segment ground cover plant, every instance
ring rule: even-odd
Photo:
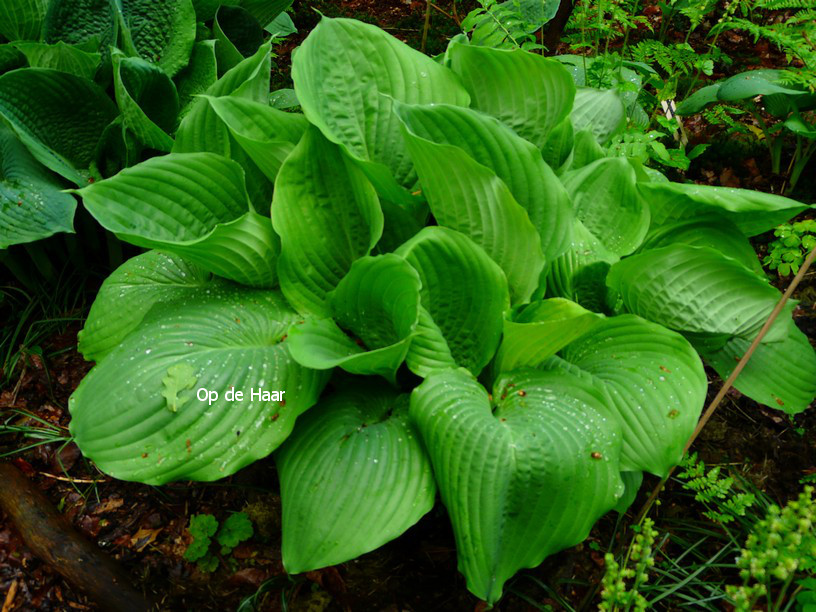
[[[70,437],[100,470],[118,479],[158,485],[187,480],[216,481],[274,453],[282,495],[282,564],[293,575],[349,561],[398,537],[442,502],[455,536],[459,567],[473,595],[494,605],[516,573],[584,540],[600,516],[629,507],[645,473],[664,478],[679,461],[707,398],[706,365],[726,379],[780,299],[749,242],[811,207],[793,199],[756,191],[669,181],[624,135],[642,101],[599,78],[610,64],[568,56],[545,58],[537,47],[489,37],[490,9],[473,14],[473,37],[458,36],[436,59],[417,52],[383,30],[355,20],[323,18],[291,59],[294,90],[270,95],[271,44],[218,37],[220,8],[214,6],[203,43],[212,53],[214,70],[182,107],[169,95],[147,113],[150,87],[183,89],[155,57],[139,59],[130,49],[106,47],[114,99],[97,87],[112,108],[87,164],[69,160],[45,129],[32,135],[11,101],[6,106],[8,160],[23,160],[51,182],[52,201],[32,197],[46,217],[79,202],[101,227],[145,252],[121,264],[101,286],[79,337],[79,351],[95,364],[70,398]],[[791,317],[795,304],[790,302],[736,382],[736,389],[785,418],[805,411],[816,394],[816,354]],[[219,566],[216,541],[228,552],[253,533],[245,514],[222,522],[203,512],[188,524],[193,541],[184,554],[206,572]],[[603,598],[609,608],[639,605],[654,541],[651,524],[637,545],[631,594],[610,577]],[[523,23],[529,37],[552,14],[546,11]],[[3,74],[23,82],[40,69],[24,67]],[[157,81],[129,81],[158,71]],[[140,68],[122,78],[127,63]],[[167,111],[167,130],[156,121]]]

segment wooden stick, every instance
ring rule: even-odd
[[[102,609],[118,612],[144,612],[158,608],[141,593],[135,590],[121,568],[94,545],[76,532],[66,518],[57,511],[41,491],[17,469],[7,462],[0,462],[0,508],[10,517],[26,544],[35,555],[62,575],[70,583],[88,594]]]
[[[767,319],[754,340],[709,405],[683,449],[683,454],[686,454],[726,395],[764,337],[781,312],[790,297],[804,276],[816,257],[816,246],[808,255],[797,273]],[[636,525],[641,522],[657,498],[668,479],[675,470],[676,465],[670,469],[668,473],[656,486],[637,516]]]

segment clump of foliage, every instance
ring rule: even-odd
[[[684,469],[678,473],[678,477],[684,481],[683,486],[695,493],[695,499],[707,507],[703,515],[715,522],[725,525],[733,521],[738,517],[744,517],[749,509],[754,506],[756,500],[752,493],[736,490],[734,478],[730,476],[722,476],[720,467],[716,466],[706,470],[705,463],[697,459],[697,454],[693,453],[685,458],[682,463]]]
[[[632,526],[636,534],[629,548],[623,569],[617,562],[613,554],[609,553],[605,555],[605,573],[602,581],[603,587],[599,609],[606,612],[625,611],[634,610],[638,612],[646,611],[648,604],[645,597],[640,593],[640,589],[649,580],[649,571],[655,564],[653,547],[658,533],[655,529],[652,519],[647,518],[639,525]],[[630,561],[634,563],[634,567],[628,567]]]
[[[775,239],[768,245],[768,253],[762,262],[772,270],[777,270],[780,276],[786,276],[797,273],[806,256],[816,245],[816,220],[807,219],[789,224],[783,224],[774,230]]]
[[[637,103],[629,90],[596,89],[571,65],[519,49],[492,49],[458,36],[435,61],[373,26],[346,19],[323,19],[293,56],[294,96],[302,112],[285,112],[270,105],[270,45],[215,61],[218,78],[193,100],[173,133],[145,128],[140,138],[156,138],[147,157],[70,192],[105,229],[148,251],[127,261],[104,282],[79,338],[79,350],[96,364],[70,399],[71,432],[83,453],[116,478],[156,484],[177,480],[216,480],[274,452],[281,481],[284,566],[294,574],[350,560],[400,535],[432,508],[438,491],[453,525],[461,569],[473,594],[493,603],[516,572],[584,539],[597,519],[620,503],[626,482],[648,472],[663,477],[678,461],[701,412],[707,385],[702,359],[726,378],[781,297],[763,275],[747,237],[765,232],[806,209],[804,204],[772,194],[676,183],[612,145]],[[758,401],[793,414],[804,410],[816,394],[816,356],[787,310],[759,347],[736,387]],[[46,139],[19,141],[42,159],[61,159]],[[780,354],[795,355],[799,368],[790,372]],[[263,399],[263,391],[286,391],[285,400]],[[244,392],[242,401],[225,393],[233,388]]]
[[[183,555],[186,560],[197,563],[200,570],[206,572],[215,571],[219,563],[219,555],[229,555],[238,544],[251,538],[254,532],[252,524],[247,514],[242,512],[231,513],[220,526],[216,518],[210,514],[197,514],[191,516],[188,529],[192,539]],[[220,548],[216,551],[212,550],[213,536]]]
[[[753,610],[758,601],[764,599],[769,610],[781,610],[786,603],[786,595],[797,576],[813,576],[816,572],[816,531],[813,526],[816,521],[816,501],[813,497],[814,487],[806,486],[797,499],[790,502],[782,509],[775,505],[770,507],[766,518],[758,522],[748,537],[737,561],[743,585],[727,587],[727,591],[734,601],[737,610]],[[801,585],[803,590],[813,584],[805,579]]]

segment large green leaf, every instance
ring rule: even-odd
[[[13,45],[24,54],[30,67],[51,69],[69,73],[82,78],[93,80],[100,62],[101,54],[95,51],[91,51],[60,41],[54,44],[47,44],[36,42],[18,42]]]
[[[328,319],[304,321],[293,326],[289,335],[290,349],[293,356],[302,365],[317,369],[329,369],[338,366],[353,374],[378,374],[395,384],[397,370],[405,359],[418,322],[420,303],[420,280],[416,271],[402,258],[392,253],[376,257],[364,257],[354,262],[348,273],[328,296],[333,321]],[[352,337],[347,336],[343,330],[347,331]]]
[[[100,49],[105,50],[116,44],[117,22],[117,13],[114,3],[110,0],[49,0],[48,9],[44,19],[42,37],[45,43],[56,43],[60,41],[70,44],[79,44],[91,40],[97,40],[100,44]]]
[[[527,212],[531,222],[539,233],[544,256],[549,261],[566,251],[571,240],[572,212],[569,196],[555,174],[543,160],[539,150],[496,119],[473,110],[447,105],[432,105],[425,106],[399,105],[396,111],[413,135],[437,144],[447,144],[461,148],[476,162],[491,169],[505,184],[514,198]],[[442,158],[440,168],[425,168],[425,174],[436,178],[451,164],[450,175],[460,172],[452,169],[453,162]],[[417,166],[427,166],[420,155],[420,161],[414,159]],[[437,191],[445,188],[436,181],[432,186]],[[442,205],[449,206],[449,202],[443,198]],[[428,189],[423,181],[423,188]]]
[[[258,22],[265,26],[292,5],[293,0],[243,0],[239,3],[256,18]]]
[[[638,193],[636,171],[626,157],[601,159],[579,169],[563,174],[562,180],[571,197],[577,218],[604,246],[608,251],[620,256],[630,254],[641,244],[649,229],[650,210]]]
[[[303,136],[308,124],[304,117],[300,114],[284,112],[264,104],[237,97],[226,96],[217,98],[208,97],[208,101],[218,116],[225,124],[233,137],[270,181],[274,181],[283,162]]]
[[[0,5],[0,35],[11,41],[22,40],[39,40],[41,32],[42,23],[48,6],[48,0],[4,0]]]
[[[292,75],[297,95],[307,119],[321,130],[328,139],[342,146],[354,159],[358,160],[381,194],[398,203],[410,200],[410,195],[398,186],[410,188],[416,179],[400,130],[400,122],[393,111],[393,100],[414,104],[445,103],[468,105],[469,96],[451,71],[375,26],[348,19],[333,19],[323,18],[303,43],[293,58]]]
[[[714,212],[720,213],[729,219],[748,237],[766,232],[809,208],[809,206],[783,196],[752,190],[713,186],[668,182],[638,183],[638,188],[651,209],[653,226],[689,219]]]
[[[128,28],[133,45],[143,59],[156,64],[170,76],[174,75],[187,65],[195,41],[196,31],[196,17],[192,0],[121,0],[123,17]]]
[[[759,69],[736,74],[722,82],[717,92],[718,99],[724,101],[737,101],[755,97],[761,95],[783,94],[787,96],[798,96],[807,94],[808,91],[793,89],[780,84],[785,73],[781,70]]]
[[[611,137],[623,129],[626,119],[625,108],[618,91],[613,89],[605,90],[599,90],[586,87],[579,87],[576,93],[571,115],[572,122],[576,132],[586,129],[591,132],[599,143],[604,144],[608,142]]]
[[[173,145],[173,139],[168,134],[174,130],[179,107],[178,95],[174,83],[160,68],[142,59],[125,57],[121,52],[113,52],[115,97],[123,118],[124,125],[147,147],[168,153]]]
[[[0,116],[5,118],[35,158],[51,170],[78,185],[86,184],[85,172],[94,158],[96,147],[105,128],[117,114],[115,105],[101,89],[91,82],[73,75],[48,69],[28,68],[13,71],[0,76]]]
[[[382,233],[383,217],[375,190],[362,172],[340,147],[327,140],[316,128],[310,128],[282,166],[277,178],[272,209],[272,221],[276,232],[281,236],[282,250],[279,265],[281,288],[289,301],[297,310],[325,316],[331,315],[325,297],[347,272],[354,260],[369,253]]]
[[[694,349],[681,335],[633,315],[623,315],[602,320],[576,341],[569,343],[560,354],[566,361],[589,373],[607,394],[623,428],[622,470],[646,471],[662,477],[681,460],[684,446],[696,426],[706,398],[707,381],[701,361]]]
[[[557,61],[519,49],[505,50],[462,44],[453,44],[448,51],[452,68],[461,78],[471,97],[473,107],[498,118],[521,136],[540,148],[544,145],[551,130],[570,114],[576,90],[568,71]]]
[[[176,75],[175,80],[177,87],[180,109],[179,118],[180,122],[190,110],[198,95],[205,93],[217,81],[217,68],[215,54],[215,40],[205,40],[194,44],[188,66]]]
[[[698,112],[711,103],[718,101],[718,93],[722,83],[716,83],[703,87],[677,105],[676,110],[678,115],[684,116],[693,114]]]
[[[281,482],[283,536],[282,553],[284,566],[289,573],[298,573],[344,562],[370,551],[399,536],[433,507],[436,489],[429,459],[408,416],[409,396],[367,381],[327,397],[298,421],[295,431],[275,455]]]
[[[73,219],[77,201],[71,196],[64,193],[58,180],[36,161],[10,128],[0,123],[0,249],[4,249],[13,244],[26,243],[45,238],[59,232],[73,232]]]
[[[764,405],[793,414],[805,411],[816,396],[816,354],[808,339],[789,317],[781,317],[773,326],[784,330],[783,340],[773,342],[762,340],[748,362],[733,384],[738,390]],[[719,350],[708,350],[704,345],[698,348],[708,363],[714,367],[724,381],[730,375],[751,344],[752,339],[733,337]]]
[[[502,326],[502,313],[510,306],[507,282],[501,269],[481,248],[461,233],[442,227],[426,227],[397,250],[418,272],[422,283],[421,296],[422,306],[427,312],[427,318],[420,312],[420,345],[422,354],[412,356],[414,346],[408,356],[408,364],[417,374],[425,376],[437,366],[447,367],[451,358],[477,375],[491,359],[499,343]]]
[[[182,255],[208,271],[251,286],[272,286],[276,280],[275,268],[280,243],[268,219],[251,210],[241,168],[233,161],[211,153],[191,153],[155,157],[105,180],[90,185],[78,191],[90,213],[107,229],[121,238],[139,246],[167,250]]]
[[[84,326],[78,335],[78,349],[87,360],[99,361],[121,344],[125,337],[137,328],[148,312],[155,304],[185,300],[203,293],[217,281],[206,271],[176,255],[150,251],[130,259],[116,269],[103,283],[93,303]]]
[[[216,52],[219,73],[223,73],[238,64],[246,57],[252,56],[263,43],[263,30],[261,24],[247,11],[241,7],[225,5],[218,9],[213,24],[213,35],[216,40]]]
[[[464,370],[450,370],[433,374],[412,394],[410,413],[429,452],[440,493],[454,527],[460,569],[467,579],[468,590],[491,605],[500,598],[504,584],[520,568],[535,567],[546,557],[583,540],[598,517],[610,510],[624,491],[618,466],[621,445],[620,424],[605,406],[605,398],[586,380],[568,373],[519,370],[499,380],[493,390],[492,402],[487,392]]]
[[[752,341],[780,298],[779,291],[735,260],[707,247],[696,247],[684,244],[675,244],[645,252],[626,258],[612,267],[607,278],[608,285],[619,292],[624,304],[629,311],[669,328],[686,333],[722,337],[723,341],[730,336],[738,336]],[[778,333],[771,329],[767,336],[768,341],[779,340],[784,336],[784,329],[779,328]],[[789,316],[794,304],[790,303],[782,316]]]
[[[226,284],[172,303],[156,305],[133,332],[85,377],[70,400],[71,432],[83,453],[105,472],[117,478],[157,485],[174,480],[215,480],[229,475],[246,465],[271,453],[290,433],[296,417],[315,403],[326,380],[326,374],[304,368],[292,360],[283,337],[298,315],[289,309],[281,295],[272,291],[249,290]],[[242,401],[228,401],[226,394],[231,388],[244,393]],[[286,392],[277,398],[252,396],[252,391]],[[211,401],[198,399],[201,388],[219,395]]]
[[[513,303],[527,303],[537,287],[545,262],[541,247],[541,240],[526,210],[517,202],[504,182],[489,168],[478,162],[460,147],[445,143],[448,139],[432,130],[450,120],[451,132],[459,128],[457,120],[469,127],[477,128],[481,122],[488,123],[490,118],[468,115],[475,112],[448,106],[430,125],[427,114],[421,110],[399,107],[406,110],[407,128],[405,132],[408,148],[420,178],[420,184],[437,223],[465,234],[482,247],[504,271],[510,288]],[[442,139],[442,145],[415,133],[410,128],[415,125],[422,125],[421,132]],[[501,135],[501,126],[496,120],[492,128]],[[561,220],[569,217],[565,215],[555,215]]]

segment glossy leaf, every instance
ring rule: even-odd
[[[607,143],[611,137],[623,129],[626,118],[625,108],[618,92],[612,89],[606,90],[598,90],[586,87],[579,87],[575,95],[575,99],[571,113],[571,119],[576,132],[587,129],[594,135],[598,143],[603,144]]]
[[[325,398],[299,421],[292,435],[275,455],[281,482],[283,535],[282,552],[284,566],[289,573],[298,573],[344,562],[370,551],[399,536],[433,507],[436,489],[429,459],[408,416],[408,395],[401,395],[381,385],[361,383]]]
[[[101,54],[59,41],[53,44],[47,44],[35,42],[18,42],[13,45],[24,54],[30,67],[51,69],[69,73],[85,79],[92,80],[100,63]]]
[[[122,0],[122,13],[133,45],[143,59],[156,64],[171,77],[187,65],[195,41],[196,31],[196,16],[192,0]]]

